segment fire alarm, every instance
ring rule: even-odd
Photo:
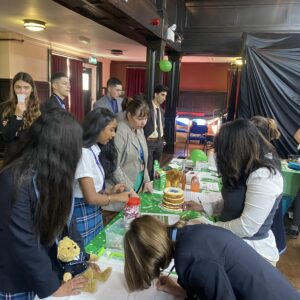
[[[160,19],[159,18],[155,18],[151,20],[151,24],[154,26],[159,26],[160,24]]]

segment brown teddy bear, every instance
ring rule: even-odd
[[[63,280],[66,282],[72,279],[74,276],[79,274],[89,279],[87,286],[82,290],[84,291],[92,293],[96,291],[96,280],[104,282],[108,279],[111,273],[112,269],[111,267],[107,268],[103,271],[99,272],[94,271],[90,266],[89,268],[88,262],[95,261],[99,258],[95,255],[82,252],[78,244],[68,237],[64,237],[58,244],[57,255],[58,260],[59,260],[64,271]]]

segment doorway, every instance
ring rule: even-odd
[[[85,67],[83,68],[82,79],[83,98],[84,110],[84,115],[86,115],[90,110],[91,112],[91,83],[92,69],[90,68]]]

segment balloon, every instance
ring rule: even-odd
[[[172,65],[170,61],[166,60],[160,60],[159,65],[161,71],[163,72],[167,72],[171,71],[172,67]]]
[[[197,161],[202,162],[207,162],[208,159],[207,156],[204,151],[197,149],[195,149],[191,151],[191,153],[190,157],[193,162],[196,163]]]

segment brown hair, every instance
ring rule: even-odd
[[[174,253],[174,244],[168,236],[168,227],[152,216],[145,215],[132,221],[130,228],[126,233],[124,239],[125,261],[124,271],[126,280],[130,291],[140,290],[149,288],[153,279],[158,278],[162,269],[165,269],[169,265]]]
[[[147,103],[144,100],[136,99],[128,103],[126,110],[126,118],[128,113],[132,114],[131,115],[131,116],[144,117],[148,117],[149,113],[149,107]]]
[[[238,119],[232,122],[225,123],[221,128],[219,132],[216,136],[214,142],[217,166],[218,171],[222,178],[223,186],[233,188],[240,184],[245,182],[250,174],[259,168],[264,167],[269,169],[272,174],[274,174],[280,170],[280,162],[274,148],[259,131],[254,124],[247,120]],[[270,159],[265,156],[268,153],[272,153],[272,159]]]
[[[14,88],[15,83],[19,80],[21,80],[31,85],[32,91],[30,95],[28,104],[27,108],[24,113],[23,120],[24,124],[23,129],[29,128],[34,121],[41,115],[39,108],[39,103],[36,86],[30,74],[23,72],[18,72],[14,77],[11,84],[9,100],[6,102],[6,106],[4,109],[2,117],[3,120],[7,119],[10,116],[15,114],[16,107],[17,103],[17,97]]]
[[[271,118],[267,118],[262,116],[255,116],[250,119],[250,120],[260,131],[268,141],[279,139],[280,135],[280,133],[279,131],[275,120]]]

